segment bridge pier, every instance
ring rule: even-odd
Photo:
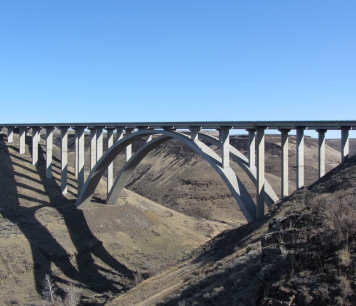
[[[341,127],[341,161],[343,162],[349,155],[349,128],[347,127]]]
[[[318,172],[319,178],[320,178],[325,175],[325,137],[326,129],[319,129],[317,130],[318,134]]]
[[[296,188],[299,189],[303,187],[304,185],[304,131],[305,127],[299,127],[297,128],[296,141],[296,170],[297,168],[296,177]]]
[[[73,128],[74,132],[75,142],[75,178],[78,179],[79,165],[79,161],[78,163],[79,157],[79,139],[78,132],[77,128]]]
[[[35,127],[33,128],[32,129],[32,165],[37,166],[38,162],[38,155],[39,137],[40,129],[36,127]]]
[[[46,177],[48,178],[52,178],[52,163],[53,145],[53,135],[54,127],[49,127],[47,128],[46,129]]]
[[[67,182],[68,170],[68,129],[67,127],[63,127],[59,130],[61,130],[61,191],[63,195],[66,195],[68,190]]]
[[[84,167],[85,139],[85,130],[82,126],[77,129],[78,141],[78,177],[77,181],[78,187],[78,195],[79,195],[84,185],[84,178],[85,180],[84,171]]]
[[[225,169],[230,167],[230,148],[229,135],[230,127],[221,127],[219,130],[219,139],[221,146],[222,163],[222,167]]]
[[[289,142],[288,137],[289,129],[282,129],[280,130],[281,134],[281,147],[282,151],[281,164],[281,198],[283,198],[289,195],[289,167],[288,169],[289,163],[288,150]]]
[[[265,197],[264,199],[265,193],[265,132],[264,134],[265,128],[263,127],[258,127],[257,130],[256,148],[257,154],[257,191],[257,196],[256,219],[260,220],[264,218],[265,201]]]
[[[113,169],[113,162],[111,162],[108,167],[107,170],[107,194],[108,196],[110,192],[113,185],[113,180],[114,176]],[[114,139],[113,128],[107,128],[107,136],[108,146],[108,150],[112,147],[114,143]]]
[[[26,128],[20,128],[19,131],[19,153],[21,154],[25,154],[26,152],[26,141],[25,143],[26,137]]]
[[[132,156],[132,144],[130,144],[126,146],[126,161],[128,161]],[[133,130],[132,128],[126,128],[125,131],[125,137],[129,135]]]
[[[249,136],[248,139],[248,144],[249,166],[251,169],[255,169],[256,167],[256,140],[255,142],[256,136],[255,129],[248,129]]]
[[[191,138],[194,143],[196,143],[199,139],[199,134],[198,134],[201,129],[199,128],[201,127],[190,127],[189,129],[191,134],[190,135]]]
[[[14,129],[12,127],[8,127],[7,131],[8,133],[7,138],[7,142],[9,143],[13,143],[14,135]]]
[[[96,152],[97,154],[97,139],[96,128],[90,128],[90,169],[92,170],[94,167],[97,161]]]
[[[97,133],[97,137],[96,135],[97,140],[96,149],[97,149],[96,154],[97,161],[99,161],[103,154],[103,135],[104,133],[103,128],[98,128],[96,129]]]

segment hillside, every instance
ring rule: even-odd
[[[108,206],[96,201],[81,210],[75,209],[74,204],[76,186],[72,168],[69,169],[69,192],[67,197],[61,196],[59,176],[59,161],[55,159],[53,170],[54,180],[45,178],[44,152],[40,150],[40,163],[38,167],[32,166],[30,154],[20,155],[16,145],[8,145],[1,134],[0,146],[0,305],[42,305],[40,293],[43,293],[45,277],[48,273],[56,284],[59,296],[64,294],[72,283],[77,288],[82,296],[81,305],[103,303],[111,296],[127,290],[143,279],[180,260],[191,251],[226,228],[224,224],[206,220],[193,218],[162,206],[126,189],[123,196],[116,205]],[[96,198],[102,198],[106,191],[104,180],[97,190]]]
[[[352,157],[310,187],[301,189],[276,206],[262,222],[245,225],[237,229],[227,230],[197,249],[181,263],[141,283],[130,291],[111,301],[110,305],[273,305],[355,305],[356,295],[356,252],[356,203],[355,199],[356,189],[356,157]]]

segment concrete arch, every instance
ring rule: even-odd
[[[236,148],[230,145],[230,154],[232,158],[241,168],[247,174],[254,185],[257,186],[257,176],[256,169],[254,166],[253,168],[249,166],[249,161],[247,157]],[[279,200],[279,198],[267,180],[265,182],[265,189],[264,194],[267,206],[270,206]],[[215,145],[219,145],[219,141],[216,137],[202,133],[199,133],[199,138],[207,142]]]
[[[221,158],[205,144],[198,140],[193,140],[185,134],[177,132],[164,130],[140,130],[130,134],[117,142],[107,151],[97,163],[91,172],[80,194],[76,203],[76,207],[88,202],[89,202],[101,177],[103,176],[107,167],[113,160],[126,146],[143,137],[151,135],[164,135],[160,138],[152,141],[152,144],[148,144],[133,156],[131,165],[137,164],[141,158],[156,146],[165,141],[171,138],[176,139],[180,141],[189,147],[207,161],[216,170],[232,193],[240,208],[249,223],[250,222],[256,219],[256,207],[245,187],[230,167],[223,168],[222,165]],[[128,164],[126,171],[131,168]],[[118,190],[122,187],[119,184]],[[140,155],[137,154],[141,151]]]

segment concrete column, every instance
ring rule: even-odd
[[[116,133],[115,142],[116,142],[120,140],[124,137],[124,129],[122,128],[118,128],[116,129]]]
[[[126,161],[127,161],[131,158],[132,154],[132,144],[130,144],[126,146]],[[133,130],[132,128],[126,128],[125,130],[126,134],[125,136],[129,135]]]
[[[90,169],[92,170],[94,167],[97,161],[97,155],[96,157],[97,151],[97,136],[96,129],[94,128],[90,128]]]
[[[230,166],[230,152],[229,133],[230,127],[221,127],[219,130],[219,139],[221,147],[222,161],[222,167],[225,168],[229,168]]]
[[[19,153],[21,154],[25,154],[26,152],[26,128],[20,128],[19,133]]]
[[[343,162],[349,155],[349,128],[347,127],[342,127],[341,130],[341,161]]]
[[[263,127],[258,127],[257,130],[256,148],[257,158],[257,196],[256,219],[263,219],[264,215],[265,197],[264,199],[265,189],[265,136]]]
[[[78,179],[79,165],[79,161],[78,163],[79,157],[79,141],[78,128],[74,128],[75,136],[75,178]]]
[[[297,170],[296,175],[296,188],[299,189],[303,187],[304,185],[304,129],[303,127],[299,127],[298,129],[297,127],[296,144],[296,166]]]
[[[152,141],[152,135],[149,135],[146,140],[146,143],[148,143]]]
[[[319,138],[318,147],[318,172],[319,178],[320,178],[325,175],[325,137],[326,129],[321,129],[317,130]]]
[[[38,152],[39,140],[39,136],[40,128],[32,128],[32,165],[37,166],[38,162]]]
[[[96,147],[97,147],[96,155],[97,161],[99,161],[103,154],[103,135],[104,133],[103,128],[97,128],[97,134],[96,139],[97,137],[97,143]]]
[[[54,129],[53,127],[50,127],[46,128],[46,177],[48,178],[52,178],[52,163],[53,145],[53,133]]]
[[[198,141],[199,131],[202,129],[199,127],[190,127],[191,137],[191,138],[193,141],[194,142]]]
[[[251,169],[256,167],[256,163],[255,159],[256,155],[256,145],[255,140],[256,136],[255,129],[248,129],[249,137],[248,151],[249,157],[249,166]]]
[[[114,176],[113,169],[113,162],[111,162],[108,167],[107,172],[107,194],[108,196],[110,192],[113,185],[113,180]],[[113,129],[111,128],[107,128],[108,147],[108,149],[113,146],[114,140]]]
[[[62,128],[61,129],[61,190],[63,195],[66,195],[68,190],[67,182],[68,170],[68,128],[64,127]]]
[[[13,138],[14,138],[13,134],[14,136],[14,131],[13,127],[8,127],[8,135],[7,139],[8,143],[13,143]]]
[[[288,167],[289,163],[288,158],[288,147],[289,143],[288,138],[289,129],[282,129],[280,130],[281,134],[281,148],[282,152],[281,163],[281,197],[283,198],[289,195],[289,174]]]
[[[85,136],[84,127],[79,127],[81,128],[77,128],[78,140],[78,180],[77,178],[78,186],[78,195],[79,195],[84,185],[84,163],[85,155],[84,157],[85,151]]]

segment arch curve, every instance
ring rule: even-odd
[[[176,139],[189,147],[209,163],[217,172],[223,180],[231,192],[248,222],[255,220],[256,207],[250,195],[243,184],[230,167],[222,167],[221,158],[215,152],[202,142],[198,140],[193,140],[185,134],[180,132],[163,130],[155,130],[140,130],[130,134],[115,143],[101,158],[90,173],[86,182],[80,194],[76,203],[77,207],[85,203],[89,202],[94,192],[96,187],[108,166],[123,149],[135,141],[149,135],[163,135],[153,140],[138,151],[125,165],[121,170],[114,184],[112,191],[109,196],[109,201],[112,202],[119,194],[133,169],[153,148],[170,139]]]

